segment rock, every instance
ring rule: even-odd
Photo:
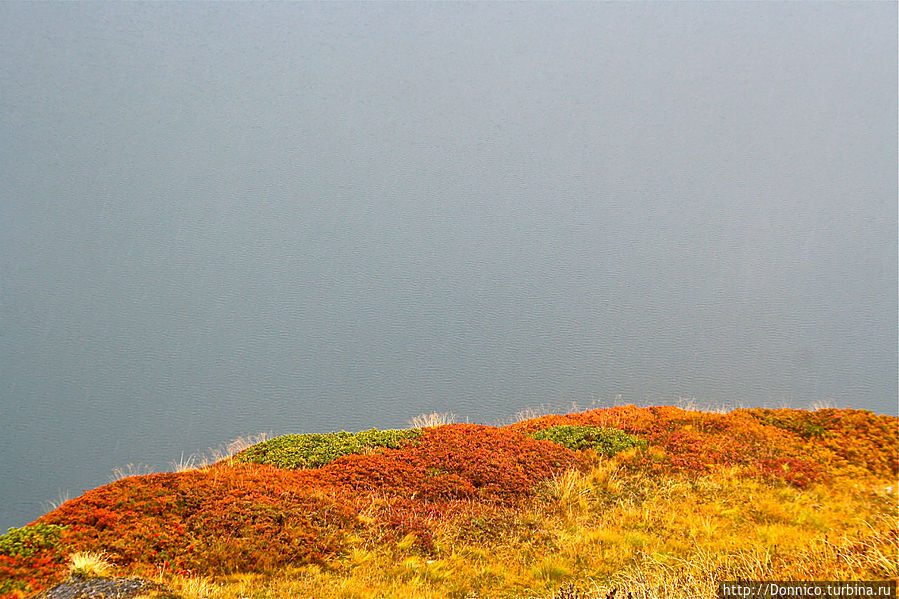
[[[161,599],[177,599],[177,597],[161,585],[152,581],[135,577],[119,578],[83,578],[74,577],[36,595],[31,599],[133,599],[139,595],[143,595]]]

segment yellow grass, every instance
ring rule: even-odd
[[[103,577],[108,576],[113,572],[114,566],[106,560],[104,553],[88,552],[79,552],[71,555],[68,563],[69,574],[74,577],[87,578]]]

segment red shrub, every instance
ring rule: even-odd
[[[581,464],[581,459],[576,453],[556,444],[535,440],[514,431],[479,425],[459,424],[425,430],[418,444],[371,454],[345,456],[330,463],[321,470],[323,480],[357,491],[369,490],[406,497],[437,499],[476,497],[482,500],[496,501],[528,494],[537,482],[551,476],[554,472]]]
[[[413,461],[434,473],[453,475],[473,488],[477,497],[483,500],[500,500],[530,493],[538,482],[561,470],[582,465],[582,459],[578,454],[552,442],[538,441],[512,430],[469,424],[459,424],[426,430],[419,445],[406,449]]]
[[[820,480],[820,467],[810,462],[794,458],[778,458],[774,459],[765,459],[759,460],[758,465],[759,470],[765,475],[772,478],[778,478],[786,481],[800,488],[806,488],[812,483]]]
[[[284,564],[320,560],[338,550],[342,529],[351,527],[356,516],[348,504],[317,486],[303,484],[309,477],[303,474],[266,467],[222,467],[209,470],[128,478],[88,493],[40,519],[46,523],[64,523],[72,526],[65,542],[70,549],[105,551],[115,563],[137,567],[168,563],[175,569],[222,572],[244,569],[268,569]]]
[[[31,594],[53,585],[64,578],[65,569],[60,554],[57,550],[44,549],[28,557],[0,555],[0,599],[17,599]]]

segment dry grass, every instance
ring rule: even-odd
[[[97,552],[80,552],[70,555],[68,568],[70,576],[84,578],[92,578],[109,576],[114,570],[114,566],[105,559],[105,554]]]
[[[504,421],[497,424],[499,425],[515,424],[515,423],[538,418],[553,413],[544,405],[536,407],[529,407],[514,414]]]
[[[542,490],[548,499],[548,503],[556,512],[565,516],[566,521],[575,518],[577,514],[587,510],[595,498],[595,490],[590,477],[576,470],[571,470],[556,475],[545,483]]]
[[[501,419],[496,422],[496,426],[505,426],[554,414],[578,413],[587,410],[598,409],[604,407],[610,404],[594,396],[587,405],[583,406],[574,401],[567,404],[563,403],[554,404],[550,405],[546,404],[541,404],[537,406],[528,407],[513,414],[505,419]],[[611,405],[621,401],[620,395],[615,398]]]
[[[236,454],[256,444],[266,441],[270,435],[266,433],[261,433],[254,435],[245,435],[217,448],[210,448],[206,454],[194,454],[185,459],[183,452],[179,461],[170,462],[172,472],[182,472],[206,468],[212,464],[226,460],[230,461]]]
[[[195,576],[175,576],[165,581],[165,585],[178,595],[186,599],[212,599],[220,596],[221,587],[209,579]]]
[[[183,451],[179,460],[170,462],[171,470],[173,472],[179,473],[197,469],[197,468],[206,466],[208,463],[204,457],[195,453],[187,458],[185,458]]]
[[[677,407],[686,411],[722,414],[727,414],[735,409],[745,407],[741,405],[728,405],[723,403],[713,404],[700,402],[694,397],[687,397],[679,396],[677,401],[673,404]]]
[[[455,423],[457,420],[457,415],[453,413],[431,413],[429,414],[422,414],[411,419],[409,421],[410,426],[418,429],[436,427]]]
[[[113,468],[111,479],[110,477],[110,482],[130,477],[152,474],[156,471],[151,466],[141,463],[130,463],[122,467]]]
[[[811,411],[817,411],[829,409],[834,409],[837,407],[832,401],[828,400],[819,400],[811,403],[808,409]]]
[[[50,500],[43,502],[43,507],[47,513],[55,510],[71,499],[70,495],[68,490],[64,491],[60,490],[55,500]]]

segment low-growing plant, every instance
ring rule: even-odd
[[[65,526],[50,524],[32,524],[32,525],[20,528],[10,528],[6,534],[0,536],[0,555],[30,557],[39,551],[45,549],[52,549],[57,547],[63,530]]]
[[[302,434],[284,435],[253,446],[234,456],[235,461],[242,463],[251,463],[266,464],[286,469],[319,468],[343,456],[363,453],[366,449],[379,448],[397,449],[420,438],[421,431],[416,429],[379,431],[374,429],[357,433],[341,432],[325,434]]]
[[[39,589],[40,581],[52,579],[61,559],[60,552],[60,538],[67,526],[51,524],[33,524],[20,528],[10,528],[8,532],[0,537],[0,597],[18,597]]]
[[[633,448],[646,449],[648,445],[646,441],[614,428],[605,428],[594,426],[566,425],[560,425],[533,432],[529,435],[536,440],[548,440],[559,444],[576,451],[591,449],[600,454],[610,457],[622,451]]]
[[[787,430],[796,434],[805,439],[830,436],[829,431],[819,421],[819,415],[805,411],[788,409],[775,410],[767,409],[757,409],[750,412],[751,415],[763,423]],[[815,411],[820,413],[820,409]]]

